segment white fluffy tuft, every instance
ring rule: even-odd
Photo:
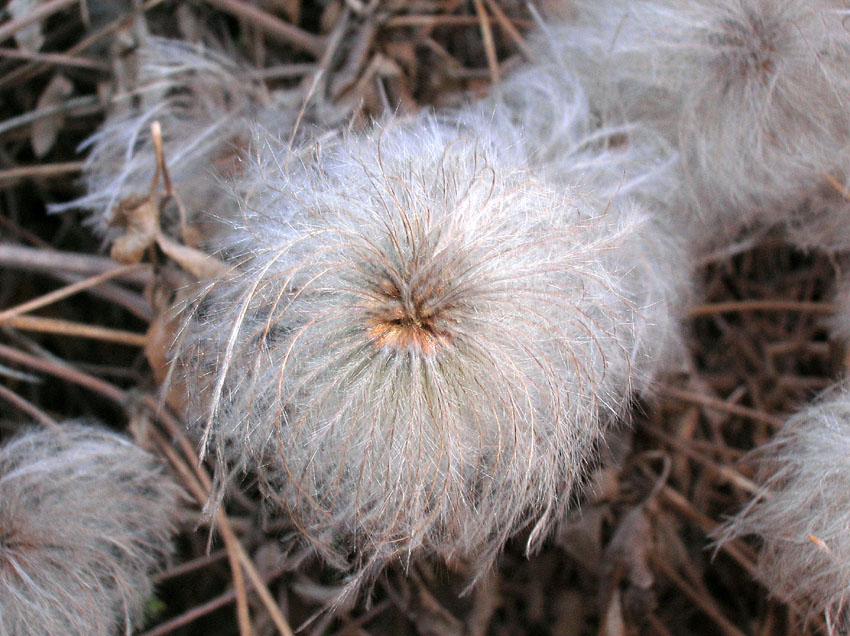
[[[847,9],[832,0],[620,0],[610,3],[581,3],[578,22],[551,27],[549,35],[587,81],[592,98],[608,118],[646,121],[671,134],[681,151],[684,191],[673,213],[700,214],[707,223],[700,230],[731,235],[747,225],[784,223],[806,197],[823,183],[826,174],[845,182],[850,100],[850,34],[845,27]]]
[[[137,53],[138,69],[135,85],[129,92],[116,97],[112,112],[97,133],[87,140],[81,149],[90,149],[83,175],[87,194],[72,202],[51,207],[55,211],[81,207],[91,212],[91,223],[99,233],[107,233],[114,207],[124,198],[148,194],[157,164],[150,128],[153,121],[159,121],[162,129],[164,154],[174,187],[188,214],[190,222],[204,221],[231,212],[222,208],[225,188],[220,184],[240,169],[237,159],[251,139],[252,119],[277,126],[276,133],[284,136],[293,130],[300,97],[294,92],[269,95],[260,82],[251,80],[252,72],[226,56],[201,46],[150,36],[141,41]]]
[[[68,423],[56,431],[31,431],[17,436],[0,449],[0,636],[113,636],[119,632],[129,634],[142,616],[143,605],[153,592],[149,575],[171,551],[178,487],[162,473],[155,459],[123,438],[99,428]]]
[[[644,393],[678,337],[675,313],[687,271],[677,244],[627,198],[601,200],[560,184],[555,188],[532,171],[521,143],[505,143],[486,115],[469,114],[461,125],[429,116],[379,127],[366,137],[345,137],[298,160],[275,161],[278,150],[268,141],[246,187],[240,184],[242,212],[223,251],[243,258],[238,274],[212,285],[196,308],[179,357],[207,409],[210,444],[223,463],[258,468],[262,489],[273,506],[290,514],[297,528],[329,562],[351,574],[350,592],[390,561],[424,553],[471,560],[475,574],[490,565],[508,537],[525,527],[533,527],[527,546],[533,549],[560,518],[603,429],[625,411],[634,393]]]
[[[817,402],[791,417],[772,442],[758,451],[766,494],[750,503],[748,507],[724,527],[719,535],[721,541],[749,534],[760,536],[762,544],[759,562],[758,577],[772,592],[786,600],[802,601],[813,612],[826,612],[833,624],[850,627],[850,539],[850,508],[847,497],[850,480],[850,390],[845,386],[837,386],[827,393]]]

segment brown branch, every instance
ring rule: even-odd
[[[474,0],[475,9],[479,20],[481,33],[491,79],[491,81],[494,85],[500,83],[500,75],[499,64],[494,41],[489,17],[483,5],[482,0]]]
[[[8,326],[19,330],[57,334],[65,336],[79,337],[137,347],[144,347],[147,343],[147,338],[145,334],[74,322],[65,320],[27,315],[23,316],[13,316],[0,320],[0,326]]]
[[[71,162],[52,163],[26,166],[21,166],[4,170],[0,170],[0,182],[11,182],[29,178],[47,178],[64,176],[70,173],[75,173],[80,172],[84,166],[84,161],[73,161]],[[11,185],[8,183],[1,184],[5,186]]]
[[[384,27],[391,28],[416,27],[462,27],[477,26],[481,23],[477,16],[455,15],[402,15],[392,17],[384,23]],[[532,28],[534,25],[531,21],[518,19],[512,19],[511,22],[516,26],[524,30]]]
[[[106,72],[110,70],[109,65],[103,62],[86,58],[79,58],[67,54],[57,53],[42,53],[10,48],[0,47],[0,57],[26,60],[32,62],[42,63],[52,65],[66,66],[89,69]]]
[[[94,275],[123,267],[110,258],[79,253],[47,249],[33,248],[0,242],[0,267],[30,271],[38,271],[59,277],[60,274],[71,274]],[[142,265],[137,271],[120,275],[119,280],[142,286],[148,285],[153,280],[151,265]]]
[[[646,422],[642,428],[664,443],[668,444],[681,453],[711,470],[725,481],[734,485],[743,491],[751,495],[762,494],[763,489],[758,485],[731,467],[717,462],[696,451],[681,440],[668,434],[661,429]]]
[[[59,378],[88,389],[112,401],[122,407],[126,407],[128,394],[124,391],[112,384],[78,370],[67,364],[61,364],[35,356],[5,345],[0,344],[0,357]]]
[[[747,636],[739,629],[725,617],[713,601],[701,594],[677,572],[661,558],[653,554],[651,558],[652,564],[669,580],[698,606],[721,630],[727,636]]]
[[[204,616],[233,602],[236,598],[236,592],[234,588],[220,595],[201,605],[197,606],[142,634],[139,636],[165,636],[180,628],[185,626]],[[270,582],[285,572],[289,565],[285,564],[273,570],[263,577],[264,582]],[[249,591],[255,588],[250,581],[245,587]]]
[[[238,539],[223,509],[219,508],[216,517],[222,537],[229,549],[233,549],[246,573],[253,583],[260,598],[269,613],[281,636],[294,636],[293,632],[252,561]],[[192,492],[203,506],[212,491],[212,481],[204,469],[196,460],[196,452],[187,438],[180,423],[163,407],[148,395],[142,401],[153,410],[160,422],[164,424],[172,437],[179,444],[188,464],[192,466],[197,480],[192,482]]]
[[[282,42],[309,53],[317,58],[321,57],[325,48],[325,41],[322,37],[309,33],[258,8],[238,0],[204,0],[209,4],[219,9],[249,22],[260,30]]]
[[[751,408],[729,403],[722,400],[675,388],[668,385],[661,385],[658,390],[669,397],[688,403],[728,413],[764,423],[778,428],[783,423],[781,419]]]
[[[741,301],[731,301],[691,306],[687,315],[692,318],[722,313],[731,313],[761,311],[783,312],[787,311],[818,314],[832,314],[837,312],[838,308],[836,304],[819,302],[783,300],[745,300]]]
[[[58,429],[58,423],[43,411],[33,404],[21,396],[0,384],[0,399],[4,399],[18,409],[40,423],[48,428],[54,429]]]
[[[497,0],[486,0],[488,7],[495,17],[501,27],[509,36],[525,59],[530,62],[537,62],[536,57],[528,45],[523,37],[496,1]]]
[[[0,312],[0,323],[5,320],[51,304],[106,281],[140,269],[140,265],[129,265],[108,270],[98,275],[74,283],[11,308]]]
[[[19,31],[34,23],[39,21],[78,2],[80,0],[49,0],[38,5],[24,16],[18,19],[10,21],[0,26],[0,42],[9,38]]]

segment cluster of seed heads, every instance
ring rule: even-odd
[[[173,356],[195,402],[191,414],[205,451],[217,456],[222,489],[233,471],[255,474],[270,510],[290,517],[300,536],[349,577],[351,591],[386,564],[423,554],[467,561],[474,575],[489,567],[507,538],[526,528],[532,549],[562,517],[602,434],[675,358],[680,345],[677,320],[689,288],[683,242],[696,254],[751,227],[782,225],[800,246],[842,252],[850,243],[840,232],[848,206],[837,193],[847,180],[845,154],[850,126],[850,42],[838,0],[611,0],[604,3],[578,1],[575,17],[542,26],[532,47],[537,61],[516,73],[477,104],[374,126],[370,131],[291,140],[293,109],[268,108],[263,91],[239,78],[228,60],[155,40],[141,96],[151,95],[149,106],[112,119],[94,141],[83,204],[99,214],[148,185],[155,164],[150,142],[138,142],[152,118],[176,136],[165,145],[177,191],[197,217],[214,215],[223,226],[208,242],[233,268],[192,302]],[[825,402],[793,420],[774,448],[772,486],[795,494],[755,504],[736,523],[734,532],[756,531],[766,536],[765,579],[784,595],[813,597],[817,608],[843,608],[847,576],[822,561],[841,548],[839,503],[824,496],[801,506],[813,480],[826,455],[800,422],[834,410]],[[829,549],[799,539],[785,565],[780,564],[782,515],[814,516],[816,503],[831,507],[837,520],[810,532]],[[238,170],[227,173],[230,196],[221,199],[223,171],[214,166],[224,153],[247,144]]]
[[[165,476],[154,458],[125,439],[101,428],[69,422],[56,430],[26,431],[0,447],[0,636],[113,636],[118,633],[130,634],[142,618],[144,605],[152,595],[151,573],[170,554],[178,492],[177,486]]]

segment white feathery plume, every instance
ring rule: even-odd
[[[214,283],[196,306],[177,355],[203,411],[204,441],[225,465],[256,468],[264,494],[275,509],[287,512],[302,535],[332,564],[350,574],[349,593],[391,561],[423,554],[469,560],[476,575],[490,565],[509,536],[529,526],[528,548],[533,550],[561,517],[604,428],[624,413],[634,395],[645,392],[677,339],[676,310],[687,273],[679,246],[629,198],[599,199],[559,182],[554,186],[532,171],[523,144],[502,142],[518,132],[495,131],[491,116],[471,112],[459,119],[426,115],[377,127],[366,136],[344,136],[296,157],[268,137],[237,189],[242,210],[221,250],[243,261],[231,277]]]
[[[784,223],[799,205],[830,176],[843,183],[846,179],[847,138],[850,131],[850,76],[845,72],[850,62],[850,34],[845,27],[846,7],[835,0],[617,0],[607,3],[581,3],[577,21],[550,27],[550,38],[561,45],[562,55],[572,61],[605,118],[646,121],[669,133],[680,148],[684,186],[682,202],[671,207],[671,213],[702,215],[701,231],[733,233],[749,225]]]
[[[150,574],[171,552],[171,539],[174,534],[178,488],[163,472],[155,459],[126,439],[101,428],[70,423],[55,430],[33,430],[20,434],[0,448],[0,636],[113,636],[119,632],[129,634],[139,623],[144,605],[152,593]]]
[[[53,212],[79,207],[91,211],[91,223],[99,233],[107,233],[114,209],[123,198],[148,194],[158,165],[150,127],[155,120],[161,123],[164,153],[171,179],[191,222],[207,221],[230,212],[222,207],[227,202],[221,182],[239,170],[238,158],[251,139],[252,120],[279,127],[274,132],[282,136],[293,132],[300,101],[297,91],[268,94],[261,82],[252,80],[254,73],[223,54],[190,43],[149,36],[141,41],[137,50],[138,70],[135,89],[118,97],[118,106],[96,133],[84,143],[81,149],[90,149],[82,176],[87,194],[69,203],[52,206]]]
[[[654,211],[670,200],[670,192],[676,189],[680,178],[678,151],[666,137],[644,121],[602,116],[588,99],[584,86],[571,68],[573,61],[566,54],[558,37],[557,27],[552,31],[544,30],[532,39],[532,49],[537,62],[512,74],[493,89],[492,96],[471,106],[472,127],[479,127],[488,118],[490,134],[502,145],[517,145],[527,157],[527,163],[549,181],[591,191],[601,198],[619,198],[635,201]]]
[[[813,191],[794,211],[786,221],[786,231],[789,241],[802,250],[807,251],[817,250],[832,255],[850,254],[850,201],[846,198],[847,187],[835,182]]]
[[[850,392],[846,386],[835,386],[812,405],[791,416],[772,442],[758,450],[765,493],[753,501],[717,533],[720,542],[746,535],[757,535],[761,541],[757,576],[774,594],[784,599],[798,602],[813,613],[825,612],[829,622],[843,630],[850,626],[850,505],[847,495],[850,485]]]

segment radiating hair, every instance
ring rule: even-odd
[[[817,401],[791,417],[771,443],[757,451],[765,493],[753,501],[717,534],[721,541],[750,534],[758,536],[761,541],[757,577],[775,594],[783,599],[799,602],[812,613],[824,612],[832,625],[850,626],[850,535],[850,506],[847,496],[850,482],[850,391],[846,386],[836,386]]]
[[[199,424],[222,464],[256,469],[263,493],[274,509],[289,514],[298,530],[329,563],[350,574],[348,592],[389,562],[423,554],[468,560],[476,575],[491,564],[508,537],[527,526],[532,550],[559,520],[604,428],[625,413],[634,395],[646,392],[677,339],[676,308],[687,272],[678,244],[629,198],[605,199],[541,178],[530,166],[523,144],[505,143],[486,114],[462,117],[424,115],[379,126],[366,136],[341,136],[310,154],[278,161],[275,141],[267,139],[247,185],[239,184],[241,213],[221,251],[243,259],[231,276],[212,285],[193,310],[178,357],[205,413]]]
[[[171,540],[175,527],[178,487],[163,472],[156,459],[122,437],[99,428],[70,422],[57,430],[32,430],[19,435],[0,447],[0,636],[68,635],[73,636],[114,636],[117,632],[129,634],[140,625],[144,604],[152,594],[150,575],[172,551]]]

